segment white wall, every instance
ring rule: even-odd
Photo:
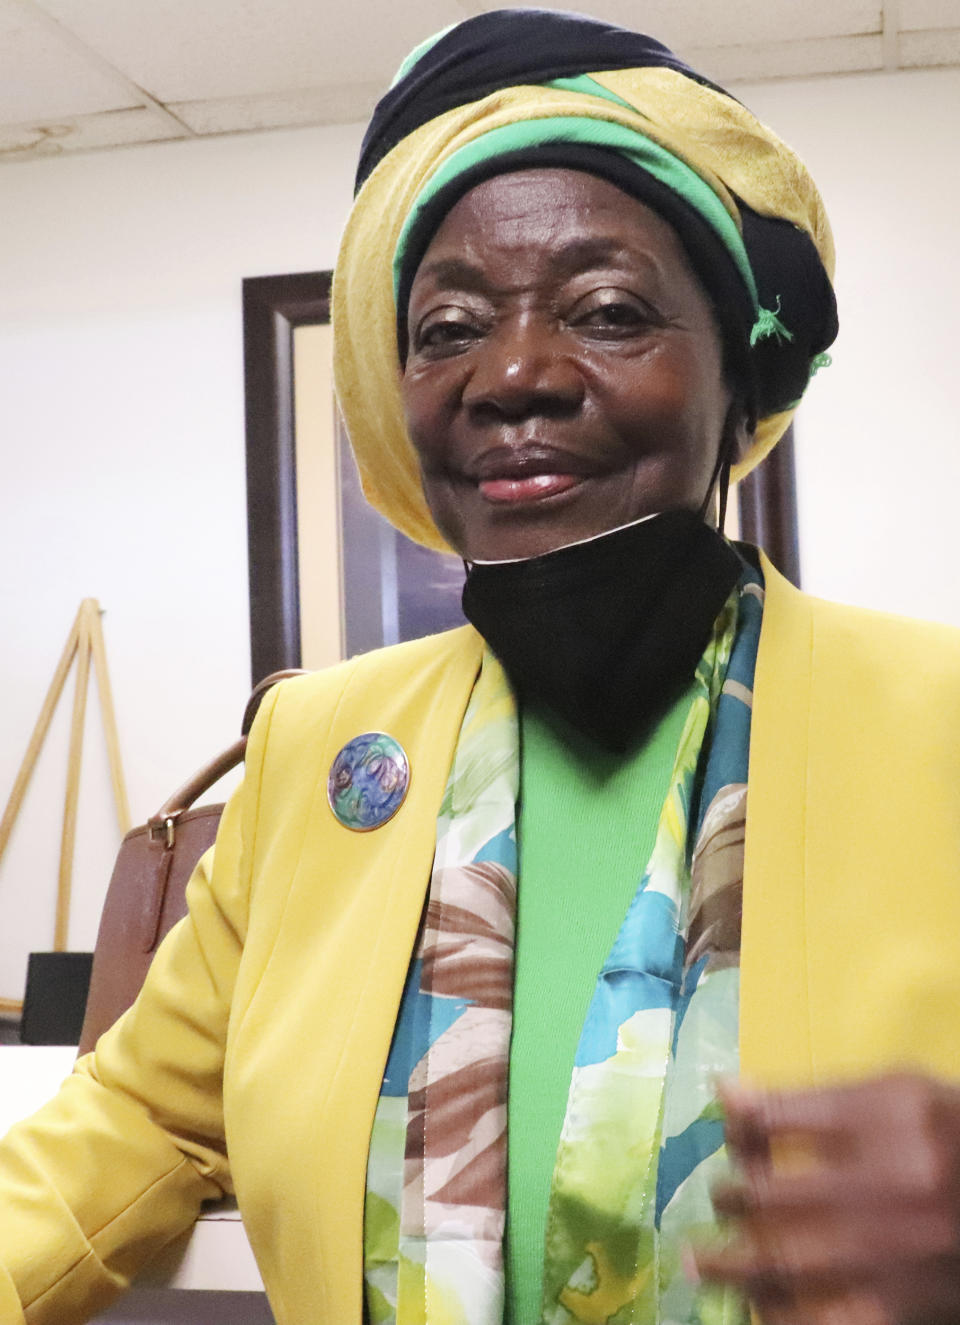
[[[88,594],[100,600],[134,823],[142,821],[198,765],[234,739],[249,687],[241,304],[242,277],[331,267],[350,194],[360,130],[333,128],[163,145],[9,166],[0,181],[0,475],[0,623],[0,805],[6,798],[79,601]],[[51,947],[70,695],[66,695],[0,873],[0,996],[20,993],[27,950]],[[118,842],[96,700],[88,713],[70,943],[92,948],[102,898]]]
[[[142,820],[184,776],[232,737],[248,688],[240,283],[243,276],[329,267],[348,200],[360,129],[335,128],[161,145],[7,166],[0,177],[0,360],[4,382],[0,397],[0,608],[5,646],[0,654],[0,799],[5,798],[76,607],[85,594],[101,599],[134,819]],[[960,585],[952,567],[955,494],[960,488],[954,390],[960,267],[955,257],[960,206],[960,165],[953,138],[960,119],[960,70],[825,79],[739,88],[738,94],[791,141],[812,165],[836,224],[842,328],[833,366],[815,381],[799,422],[801,533],[806,584],[824,595],[960,623]],[[18,992],[26,950],[50,945],[66,752],[65,721],[60,720],[0,875],[0,995]],[[71,943],[90,947],[117,840],[98,726],[90,726]]]
[[[960,294],[960,169],[960,69],[830,78],[738,88],[738,96],[794,146],[809,166],[825,198],[835,233],[838,254],[837,285],[841,327],[832,367],[815,377],[798,417],[797,434],[802,570],[805,587],[824,596],[960,625],[960,579],[955,570],[956,501],[960,488],[960,430],[957,407]]]

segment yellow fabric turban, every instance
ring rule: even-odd
[[[440,179],[456,173],[457,161],[475,161],[506,127],[524,125],[528,139],[562,142],[566,125],[578,120],[602,142],[621,140],[625,129],[650,146],[650,153],[709,190],[708,224],[721,235],[753,298],[757,320],[748,338],[756,353],[761,399],[777,406],[759,418],[753,444],[731,473],[736,481],[763,459],[785,431],[804,386],[837,331],[832,288],[834,253],[830,228],[817,188],[797,156],[733,97],[703,80],[657,43],[633,33],[613,42],[620,30],[542,11],[505,11],[466,21],[413,53],[378,109],[366,140],[359,189],[343,237],[332,284],[336,389],[368,501],[406,535],[430,547],[448,550],[433,522],[422,494],[417,458],[405,428],[400,389],[402,369],[398,348],[395,258],[411,216]],[[517,72],[518,21],[535,22],[538,14],[554,20],[548,37],[561,33],[562,59],[553,52],[552,67]],[[570,62],[594,54],[603,59],[612,50],[635,66],[578,71]],[[654,57],[643,64],[633,53],[638,42]],[[592,43],[590,28],[602,29]]]

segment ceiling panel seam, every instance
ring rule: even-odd
[[[153,110],[158,116],[185,136],[196,136],[193,130],[165,105],[140,86],[125,73],[68,27],[44,9],[38,0],[14,0],[30,15],[43,23],[63,41],[86,59],[110,75],[146,108]]]

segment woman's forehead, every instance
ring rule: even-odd
[[[646,266],[653,275],[674,276],[678,266],[691,276],[682,243],[673,228],[653,210],[600,177],[570,169],[533,169],[497,175],[474,187],[456,202],[438,227],[423,257],[414,284],[446,288],[481,287],[491,275],[490,269],[535,266],[560,278],[587,269]]]

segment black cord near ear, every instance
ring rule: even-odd
[[[734,439],[734,433],[725,430],[719,446],[715,465],[711,475],[707,491],[699,512],[700,518],[706,521],[709,508],[715,491],[718,498],[718,518],[717,529],[722,535],[726,515]]]
[[[730,447],[724,446],[722,451],[727,452],[723,455],[718,478],[718,531],[723,534],[725,523],[729,492],[731,465],[731,457],[729,453]]]

